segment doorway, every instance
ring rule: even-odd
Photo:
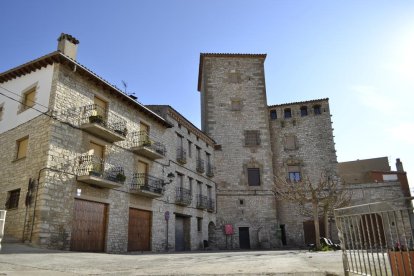
[[[249,227],[239,227],[239,239],[240,249],[250,249],[250,242],[249,231]]]

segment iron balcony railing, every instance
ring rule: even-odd
[[[163,183],[164,183],[162,179],[152,176],[146,173],[134,173],[133,176],[132,181],[130,185],[130,189],[133,190],[147,191],[161,195],[163,194]]]
[[[90,123],[98,124],[99,125],[114,132],[126,137],[128,131],[126,125],[126,121],[114,113],[107,110],[96,104],[91,104],[81,108],[80,119],[80,125]]]
[[[192,199],[191,190],[180,187],[179,186],[176,190],[176,197],[175,199],[177,204],[182,205],[187,205],[191,204]]]
[[[209,177],[213,177],[214,175],[214,167],[209,163],[207,163],[206,170],[206,175]]]
[[[177,162],[182,163],[180,164],[184,164],[187,163],[186,154],[186,150],[182,147],[178,147],[177,150]]]
[[[208,206],[208,201],[207,196],[202,195],[198,194],[200,195],[197,195],[197,203],[196,207],[200,209],[206,209]]]
[[[107,180],[120,183],[124,183],[126,178],[123,168],[119,166],[116,166],[105,161],[105,160],[93,155],[84,155],[79,157],[79,162],[77,170],[77,175],[80,176],[88,175],[98,177]]]
[[[207,209],[208,211],[213,212],[215,209],[215,201],[213,199],[209,198],[207,204]]]
[[[165,156],[166,152],[166,148],[165,145],[160,142],[155,140],[155,138],[150,136],[147,131],[140,131],[136,133],[135,132],[133,139],[133,147],[144,147],[149,149],[161,155]]]
[[[196,161],[196,168],[197,172],[202,173],[204,173],[205,169],[204,164],[204,160],[200,158],[197,158]]]

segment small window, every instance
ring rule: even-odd
[[[188,141],[188,155],[191,159],[192,155],[192,143],[189,139]]]
[[[277,118],[277,114],[276,110],[271,110],[270,113],[270,119],[272,120],[276,120]]]
[[[260,186],[260,169],[258,168],[248,168],[248,182],[249,186]]]
[[[0,106],[0,121],[1,121],[3,116],[4,110],[4,103],[1,103]]]
[[[314,114],[316,115],[320,115],[321,113],[321,106],[319,105],[315,105],[314,107],[313,105]]]
[[[28,143],[29,137],[25,137],[17,141],[17,150],[16,159],[18,159],[25,158],[27,155]]]
[[[239,99],[235,99],[231,100],[231,110],[234,111],[240,111],[242,108],[242,101]]]
[[[8,209],[13,209],[18,208],[19,199],[20,193],[20,189],[15,189],[17,190],[10,191],[8,192],[8,196],[6,202],[5,208]]]
[[[307,106],[302,106],[300,109],[301,118],[302,117],[306,116],[308,115],[308,111]]]
[[[286,108],[285,110],[284,108],[284,118],[291,118],[292,117],[292,113],[290,108]]]
[[[199,217],[197,217],[197,231],[200,232],[202,231],[202,223],[203,219]]]
[[[21,106],[19,112],[22,112],[28,109],[29,109],[35,105],[36,95],[36,87],[34,87],[32,88],[23,94]]]
[[[285,137],[285,149],[288,150],[293,150],[297,149],[297,145],[296,136],[292,135],[290,135]]]
[[[244,205],[244,199],[239,199],[239,205]]]
[[[301,181],[301,175],[299,166],[288,166],[288,180],[292,182],[297,182]]]
[[[245,133],[245,146],[256,146],[260,145],[260,132],[257,130],[246,130]]]

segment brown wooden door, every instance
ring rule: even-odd
[[[151,249],[150,245],[151,235],[151,212],[130,208],[129,213],[128,239],[128,251],[150,251]]]
[[[74,208],[74,214],[71,241],[71,250],[77,251],[98,252],[103,252],[105,244],[106,224],[107,208],[107,204],[75,199]]]

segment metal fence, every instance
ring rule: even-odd
[[[411,198],[401,198],[396,200],[359,205],[335,210],[335,218],[342,249],[344,270],[345,275],[414,275],[414,267],[413,208],[411,202]]]

